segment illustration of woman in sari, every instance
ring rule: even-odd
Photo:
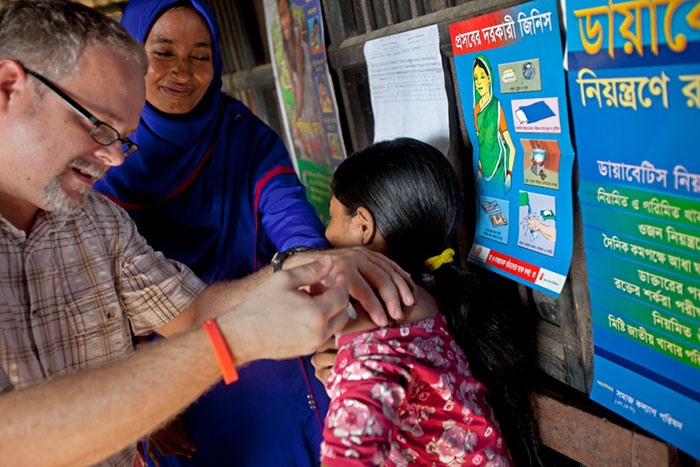
[[[474,60],[473,70],[474,88],[474,119],[478,140],[479,154],[477,182],[481,182],[482,177],[485,183],[485,193],[494,196],[508,194],[511,188],[512,171],[514,163],[515,149],[507,125],[504,112],[499,101],[493,94],[493,74],[489,63],[484,55],[477,55]]]

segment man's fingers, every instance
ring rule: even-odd
[[[401,302],[407,306],[411,306],[415,304],[415,299],[416,287],[409,274],[402,269],[395,263],[391,260],[383,255],[375,253],[369,256],[370,262],[383,270],[387,274],[398,291]]]
[[[379,295],[384,303],[387,311],[392,318],[398,320],[403,319],[405,314],[401,305],[411,306],[415,301],[413,292],[410,286],[398,272],[390,268],[387,269],[381,268],[388,279],[377,286],[376,291]],[[410,282],[411,286],[414,283]],[[363,270],[363,274],[366,274]]]
[[[332,268],[332,260],[327,256],[323,256],[315,261],[301,266],[285,270],[279,273],[281,275],[283,274],[287,276],[289,283],[291,289],[296,289],[303,286],[306,286],[322,282],[330,272]]]
[[[371,260],[376,263],[382,263],[387,265],[389,272],[397,274],[401,277],[408,287],[408,293],[402,289],[402,300],[405,305],[410,306],[415,304],[415,299],[416,287],[409,273],[404,270],[395,262],[381,253],[371,252]]]
[[[350,317],[345,308],[344,308],[329,320],[327,328],[330,336],[340,332],[344,328]]]
[[[350,287],[349,292],[352,297],[359,302],[376,324],[383,327],[389,324],[384,307],[368,284],[368,282],[375,284],[380,283],[378,277],[383,273],[384,281],[388,280],[388,275],[382,271],[376,268],[369,268],[371,272],[364,271],[363,274],[354,274],[349,277],[350,281]],[[398,303],[398,299],[394,297],[394,304]]]
[[[330,287],[332,287],[335,282],[330,275],[327,275],[319,282],[309,285],[309,291],[310,295],[314,296],[322,293]]]
[[[351,285],[350,293],[367,311],[372,320],[379,326],[386,326],[389,322],[386,316],[387,312],[393,319],[403,319],[402,302],[408,305],[414,304],[413,285],[408,275],[392,261],[378,253],[359,248],[350,251],[353,257],[347,268]],[[375,289],[381,300],[375,294]]]
[[[346,308],[349,302],[349,284],[344,274],[340,273],[335,276],[334,284],[321,294],[313,297],[320,309],[324,311],[326,315],[326,335],[329,336],[341,330],[349,318]]]

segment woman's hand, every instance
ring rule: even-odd
[[[328,380],[330,375],[330,371],[334,364],[336,359],[338,349],[335,337],[332,337],[318,349],[316,353],[311,357],[311,362],[315,370],[315,375],[318,380],[322,382],[322,383],[328,392]]]
[[[156,466],[160,466],[160,461],[156,453],[156,447],[163,456],[178,455],[191,459],[196,451],[196,446],[188,439],[181,416],[177,416],[163,428],[147,436],[146,449],[147,454]]]

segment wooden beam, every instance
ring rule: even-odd
[[[272,65],[268,63],[266,64],[257,66],[249,70],[240,71],[223,75],[222,78],[224,92],[231,92],[240,90],[253,88],[262,89],[268,88],[275,89],[275,80]]]
[[[668,444],[615,424],[605,419],[583,411],[541,394],[534,394],[533,401],[539,427],[542,444],[578,462],[590,467],[603,466],[629,467],[648,466],[678,466],[678,451]]]

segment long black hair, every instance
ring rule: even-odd
[[[489,399],[516,464],[541,465],[538,434],[529,399],[529,380],[532,373],[534,330],[527,312],[522,305],[513,284],[485,270],[475,273],[462,270],[454,262],[443,265],[428,275],[424,265],[426,259],[440,254],[450,245],[461,216],[461,193],[455,173],[447,159],[434,147],[414,139],[401,138],[374,144],[352,155],[337,168],[332,183],[333,194],[350,215],[354,215],[359,207],[365,207],[373,216],[376,227],[386,242],[389,256],[403,268],[436,299],[453,336],[465,353],[472,372],[489,390]]]

